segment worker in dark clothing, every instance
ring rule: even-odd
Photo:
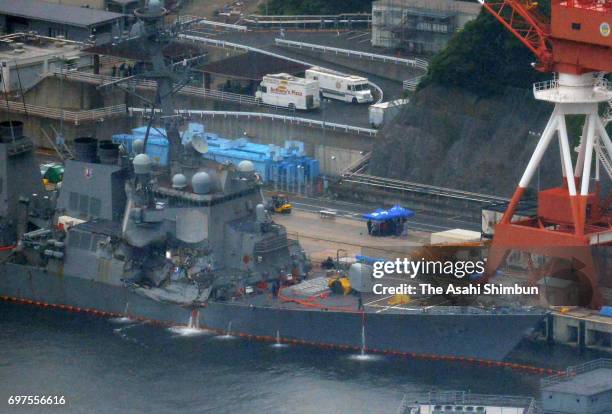
[[[272,286],[272,294],[273,298],[277,298],[279,293],[280,287],[278,279],[277,279],[273,281]]]
[[[358,296],[358,310],[363,310],[363,301],[361,293],[359,293]]]
[[[372,233],[372,221],[369,219],[368,218],[367,224],[368,234],[371,235]]]
[[[321,267],[328,270],[331,269],[332,269],[336,266],[335,265],[334,261],[329,255],[328,258],[321,263]]]
[[[116,77],[117,75],[117,66],[115,65],[114,64],[112,68],[111,75],[112,77]]]

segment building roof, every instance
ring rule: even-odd
[[[285,73],[295,75],[304,72],[308,67],[304,65],[282,59],[253,52],[246,53],[208,64],[198,68],[202,72],[225,76],[231,78],[253,80],[258,81],[268,74]]]
[[[144,47],[141,39],[136,38],[127,40],[116,44],[106,44],[96,45],[82,50],[87,53],[97,54],[118,57],[123,59],[127,59],[141,61],[151,61],[149,51]],[[204,55],[207,51],[202,47],[194,43],[189,43],[173,40],[164,48],[163,52],[164,56],[173,60]]]
[[[89,27],[117,20],[123,18],[122,14],[104,11],[88,8],[49,3],[43,1],[33,0],[0,0],[0,14],[5,15],[16,16],[28,19],[51,22],[81,27]]]

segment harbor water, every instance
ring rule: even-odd
[[[65,397],[67,405],[63,407],[20,407],[20,412],[127,413],[394,413],[405,392],[436,389],[537,396],[540,377],[524,372],[458,363],[379,356],[375,358],[354,358],[355,351],[342,351],[296,346],[282,346],[237,338],[231,341],[216,340],[215,334],[197,328],[173,329],[121,319],[116,320],[0,302],[0,412],[8,412],[8,398],[12,395],[56,395]],[[547,349],[542,345],[523,344],[513,358],[522,362],[545,357],[545,366],[560,368],[597,357],[593,355],[580,355],[568,348]]]

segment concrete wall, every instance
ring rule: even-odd
[[[69,110],[86,110],[127,103],[124,91],[116,90],[103,94],[96,90],[95,86],[77,82],[65,81],[60,82],[59,78],[46,78],[25,94],[25,103],[53,108],[63,108]],[[102,122],[89,122],[78,125],[67,122],[63,122],[64,137],[70,143],[75,137],[90,135],[95,136],[99,139],[110,139],[114,134],[123,133],[131,129],[133,120],[127,117],[116,117],[110,119],[106,119]],[[53,127],[58,132],[63,124],[58,120],[47,119],[23,114],[8,114],[4,111],[0,111],[0,120],[16,119],[24,122],[24,133],[33,139],[35,145],[45,148],[52,148],[42,131],[43,130],[54,139]]]
[[[319,128],[314,128],[265,119],[250,118],[252,119],[241,118],[205,117],[193,119],[197,122],[203,122],[206,126],[206,130],[228,138],[237,138],[245,136],[255,143],[275,144],[283,147],[285,140],[296,140],[304,142],[306,154],[319,160],[322,174],[335,175],[363,156],[362,154],[370,150],[376,138],[337,131],[324,131]]]

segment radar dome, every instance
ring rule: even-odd
[[[209,174],[205,172],[197,172],[192,178],[192,188],[194,193],[199,194],[208,194],[211,189],[212,182],[211,178]]]
[[[132,152],[135,154],[140,154],[144,153],[144,140],[140,139],[137,139],[133,141],[132,146]]]
[[[145,154],[138,154],[133,161],[134,172],[137,174],[150,174],[152,166],[152,162],[150,158]]]
[[[173,176],[172,181],[172,186],[174,189],[181,190],[187,187],[187,178],[182,174],[177,174]]]
[[[148,7],[151,9],[159,9],[163,6],[162,5],[160,0],[149,0],[148,3]]]
[[[255,171],[255,167],[253,163],[251,161],[247,160],[242,160],[238,165],[238,171],[242,173],[252,173]]]

